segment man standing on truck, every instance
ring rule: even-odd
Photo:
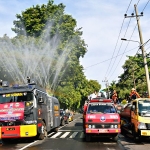
[[[116,90],[114,90],[112,95],[112,99],[115,104],[117,103],[118,97]]]
[[[97,97],[98,96],[96,91],[94,91],[90,96],[89,98],[90,100]]]
[[[131,89],[130,98],[132,100],[138,98],[140,98],[140,94],[139,96],[138,92],[135,92],[137,91],[133,88]]]

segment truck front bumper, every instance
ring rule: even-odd
[[[4,126],[0,127],[0,137],[1,139],[6,138],[13,138],[28,137],[32,137],[37,135],[37,125],[21,125],[19,126]]]
[[[150,130],[139,130],[141,136],[150,136]]]
[[[86,131],[84,132],[94,134],[106,133],[107,135],[107,133],[111,134],[112,132],[112,134],[116,133],[120,133],[121,132],[120,128],[116,129],[96,129],[86,128]]]

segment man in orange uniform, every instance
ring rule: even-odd
[[[114,106],[117,107],[119,105],[117,104],[118,96],[116,90],[114,90],[112,95],[112,99],[114,103]]]
[[[132,99],[140,98],[140,96],[133,87],[131,90],[130,97]]]
[[[118,96],[116,90],[113,91],[112,100],[115,102],[113,103],[117,103]]]

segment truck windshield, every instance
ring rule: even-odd
[[[87,114],[88,112],[88,114],[93,113],[116,113],[116,110],[113,105],[103,104],[90,104],[88,108]]]
[[[139,100],[138,105],[139,110],[139,114],[143,115],[147,114],[145,115],[149,114],[150,116],[150,101],[148,100]]]
[[[25,92],[21,93],[14,93],[4,94],[0,94],[0,103],[16,102],[33,101],[33,93],[31,92]]]

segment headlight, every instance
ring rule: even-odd
[[[95,128],[95,125],[92,125],[92,128]]]
[[[145,123],[139,122],[138,127],[138,129],[147,129]]]
[[[118,125],[111,125],[110,128],[118,128]]]
[[[33,121],[25,121],[27,125],[28,124],[36,124],[38,122],[35,120],[31,120]]]
[[[91,125],[87,126],[90,128],[91,128]]]

